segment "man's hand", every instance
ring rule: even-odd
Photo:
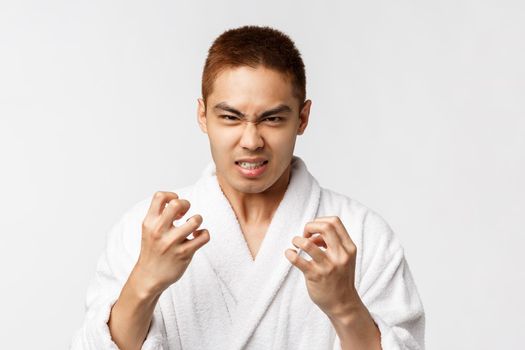
[[[194,254],[199,248],[209,241],[209,232],[205,229],[197,230],[203,220],[199,214],[192,216],[183,224],[177,227],[173,226],[173,221],[181,218],[190,209],[190,202],[184,199],[179,199],[177,194],[170,192],[155,192],[151,205],[142,225],[142,239],[140,255],[135,268],[143,281],[143,292],[150,294],[159,294],[182,277]],[[194,239],[186,238],[193,232]]]
[[[339,218],[335,216],[319,217],[305,225],[302,237],[296,235],[292,240],[293,245],[304,250],[313,259],[309,261],[299,256],[296,250],[292,249],[286,250],[285,255],[290,262],[304,273],[308,292],[312,300],[324,312],[330,316],[337,317],[349,311],[354,306],[358,306],[360,299],[354,286],[356,254],[357,249]]]
[[[336,216],[320,217],[306,224],[302,237],[297,236],[292,239],[293,245],[304,250],[313,260],[308,261],[298,255],[294,249],[285,250],[285,255],[289,261],[303,272],[310,297],[315,304],[329,317],[340,339],[342,349],[381,349],[380,341],[381,337],[380,331],[359,296],[354,286],[357,249],[340,219]]]
[[[177,227],[173,226],[173,221],[182,218],[191,205],[187,200],[179,199],[177,194],[170,192],[155,192],[150,207],[142,225],[142,239],[140,255],[116,302],[112,307],[108,324],[112,338],[121,350],[137,350],[141,348],[151,324],[155,306],[162,292],[182,276],[190,262],[196,250],[209,241],[209,233],[206,229],[197,230],[203,221],[201,215],[195,215],[189,218],[187,222]],[[192,232],[194,239],[186,239]]]

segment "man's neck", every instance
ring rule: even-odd
[[[291,174],[291,165],[289,165],[280,178],[271,186],[266,190],[260,193],[246,193],[240,192],[228,186],[218,173],[218,182],[224,194],[227,198],[234,211],[237,218],[241,224],[248,225],[256,225],[270,222],[279,204],[283,197],[290,180]]]

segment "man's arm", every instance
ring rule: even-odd
[[[155,307],[163,291],[178,280],[186,270],[196,250],[209,241],[209,232],[205,229],[197,229],[204,219],[199,215],[193,215],[183,224],[177,227],[173,226],[174,221],[183,217],[191,205],[187,200],[179,199],[177,194],[170,192],[157,192],[153,198],[151,205],[141,227],[136,214],[126,213],[116,226],[109,232],[106,250],[99,260],[95,277],[88,289],[86,301],[86,315],[83,327],[75,334],[72,344],[72,350],[93,350],[97,349],[126,350],[130,349],[159,350],[166,348],[166,333],[163,322],[155,318]],[[125,250],[124,236],[135,235],[140,239],[142,235],[140,252],[138,260]],[[193,233],[193,239],[185,238]]]
[[[303,237],[295,236],[292,241],[295,246],[304,250],[312,259],[308,261],[300,256],[295,250],[290,249],[285,252],[287,258],[304,273],[308,292],[312,300],[330,319],[341,341],[341,345],[344,350],[381,350],[381,335],[373,320],[354,287],[357,248],[339,217],[335,216],[319,217],[305,225]]]
[[[191,205],[187,200],[179,199],[177,194],[170,192],[158,192],[153,198],[147,214],[142,224],[142,233],[141,248],[138,260],[121,292],[119,298],[113,307],[110,318],[108,323],[112,337],[121,350],[140,350],[149,328],[155,306],[162,292],[182,277],[196,250],[203,246],[209,239],[207,230],[196,231],[204,219],[198,214],[191,217],[183,224],[177,227],[173,225],[174,220],[182,218]],[[186,237],[193,233],[195,238],[188,240]]]
[[[292,264],[299,268],[304,274],[309,295],[314,302],[332,321],[338,337],[333,349],[347,349],[420,350],[424,349],[424,335],[425,319],[423,307],[399,241],[391,229],[379,215],[369,210],[363,220],[363,246],[361,266],[363,271],[359,283],[355,283],[355,277],[357,248],[339,217],[319,217],[305,225],[303,237],[295,236],[292,240],[292,244],[306,252],[312,259],[308,261],[302,257],[293,249],[286,250],[285,254]]]
[[[331,322],[335,329],[339,339],[342,350],[381,350],[381,334],[378,328],[365,305],[359,300],[358,305],[345,307],[335,316],[329,316]]]
[[[152,319],[154,310],[160,295],[143,289],[140,282],[146,279],[139,266],[135,266],[129,278],[124,286],[118,299],[112,308],[108,324],[113,340],[121,350],[140,350],[148,333]]]
[[[133,214],[128,211],[121,218],[109,231],[107,235],[105,251],[100,256],[97,263],[95,274],[88,287],[85,302],[85,314],[82,326],[76,332],[72,338],[70,350],[98,350],[102,349],[113,350],[121,350],[114,341],[108,325],[108,319],[118,313],[112,313],[112,309],[118,300],[119,294],[123,294],[124,286],[134,266],[135,259],[125,248],[124,235],[130,234],[129,230],[135,227],[138,221],[139,228],[135,230],[140,238],[140,221],[136,220]],[[168,349],[164,346],[165,328],[161,317],[157,318],[156,311],[153,316],[148,322],[149,333],[141,349],[146,350],[155,350]]]

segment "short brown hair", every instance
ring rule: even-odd
[[[300,53],[291,39],[283,32],[267,26],[246,25],[241,27],[227,30],[217,37],[209,49],[202,74],[202,97],[206,107],[206,99],[212,93],[214,80],[222,70],[242,66],[256,67],[262,65],[267,68],[274,69],[289,76],[293,85],[294,96],[299,100],[300,107],[304,103],[306,96],[306,81],[304,64]]]

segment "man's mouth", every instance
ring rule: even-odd
[[[244,169],[253,170],[261,167],[267,163],[269,162],[266,160],[258,162],[236,161],[235,163]]]

